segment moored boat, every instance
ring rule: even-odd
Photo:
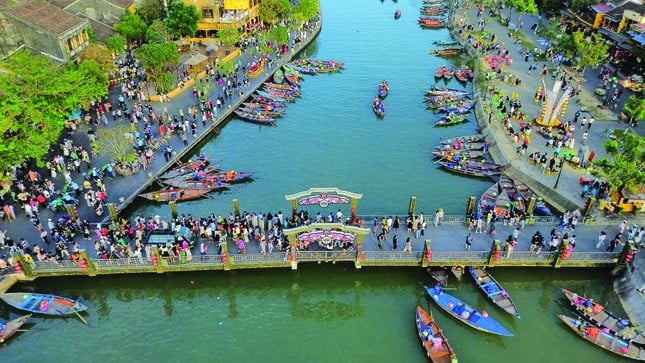
[[[456,40],[452,39],[450,40],[444,40],[434,41],[433,44],[443,46],[457,45],[458,43]]]
[[[156,191],[139,194],[140,197],[147,199],[154,202],[183,201],[191,200],[200,198],[207,194],[210,190],[202,189],[178,188],[171,187],[169,188]]]
[[[535,192],[534,192],[525,184],[516,179],[512,179],[512,183],[514,184],[516,190],[523,199],[525,204],[528,208],[529,201],[533,198],[536,200],[534,208],[532,211],[526,210],[526,213],[531,214],[536,214],[544,216],[549,216],[554,215],[550,209],[546,204],[543,199],[539,198]]]
[[[273,101],[284,102],[288,101],[283,98],[277,95],[272,94],[272,93],[260,90],[257,90],[256,93],[260,96],[264,97],[265,98],[271,99]]]
[[[421,307],[417,305],[416,312],[416,319],[415,319],[418,335],[424,348],[425,348],[427,357],[434,363],[457,363],[458,359],[443,332],[440,328],[432,315],[428,313]]]
[[[431,268],[428,268],[427,270],[429,274],[430,274],[432,278],[443,286],[447,286],[448,278],[448,273],[447,268],[443,267],[435,267]]]
[[[282,84],[284,80],[284,73],[279,67],[275,72],[272,78],[273,78],[273,81],[277,84]]]
[[[377,98],[375,98],[372,102],[372,109],[375,114],[378,118],[383,118],[387,109],[381,100]]]
[[[399,9],[395,10],[394,15],[394,19],[399,19],[401,16],[401,11],[402,10]]]
[[[451,269],[451,271],[455,277],[458,281],[461,281],[464,271],[464,267],[460,266],[452,266]]]
[[[483,150],[486,146],[486,142],[462,142],[458,140],[450,144],[442,144],[435,147],[435,150],[443,151],[462,150]]]
[[[440,142],[440,144],[445,145],[449,145],[454,143],[458,141],[462,143],[467,143],[480,142],[484,141],[484,136],[480,134],[476,134],[472,135],[468,135],[449,138],[442,138]]]
[[[196,182],[212,188],[221,187],[226,187],[228,183],[235,183],[244,181],[251,178],[254,174],[251,172],[230,170],[226,172],[205,173],[199,180],[187,180],[179,178],[175,178],[166,180],[163,182],[169,185],[180,188],[185,187],[191,182]]]
[[[18,331],[27,321],[32,315],[28,313],[28,315],[21,316],[5,323],[0,323],[0,343],[4,343]]]
[[[603,306],[595,302],[591,299],[581,296],[567,289],[562,289],[563,293],[577,311],[596,326],[606,328],[619,337],[623,339],[635,342],[640,344],[645,345],[645,337],[642,333],[636,332],[628,319],[619,317],[611,312],[605,310]]]
[[[462,158],[480,158],[484,156],[486,152],[479,150],[444,150],[440,151],[436,150],[431,152],[434,157],[444,159],[451,161],[457,161]]]
[[[453,79],[452,78],[454,74],[454,71],[449,67],[445,67],[443,70],[443,78],[447,80]]]
[[[491,177],[499,174],[503,171],[503,167],[497,164],[486,162],[482,162],[471,159],[462,159],[459,163],[443,160],[436,161],[438,164],[448,171],[468,176],[479,177]]]
[[[624,340],[610,332],[606,332],[599,328],[586,323],[581,319],[575,318],[560,314],[558,317],[573,331],[579,336],[585,340],[603,349],[624,357],[640,361],[645,361],[645,349],[641,346],[637,346],[635,343]]]
[[[64,297],[49,294],[45,294],[24,292],[17,292],[15,293],[5,293],[0,295],[0,299],[9,305],[17,309],[33,313],[58,316],[65,315],[70,315],[87,310],[87,306],[79,301]]]
[[[432,96],[455,97],[454,98],[467,96],[469,92],[465,90],[446,88],[434,86],[424,91],[426,95]]]
[[[379,98],[384,99],[388,96],[389,90],[389,86],[387,82],[388,81],[383,81],[379,83],[377,91],[377,94]]]
[[[233,111],[237,116],[246,121],[258,124],[265,125],[270,125],[275,126],[275,119],[271,117],[255,113],[248,112],[241,110],[237,109]]]
[[[441,117],[435,121],[435,127],[445,127],[459,124],[464,123],[469,121],[468,118],[461,115],[451,114]]]
[[[431,19],[419,18],[418,22],[419,22],[420,26],[424,28],[440,28],[445,26],[445,22],[443,20],[435,19]]]
[[[495,320],[489,316],[487,312],[478,310],[465,302],[451,295],[447,294],[441,286],[437,285],[432,288],[425,286],[426,291],[431,298],[436,304],[453,317],[463,323],[475,329],[483,332],[505,336],[513,336],[513,334]]]
[[[484,292],[491,301],[506,312],[520,319],[520,314],[515,304],[507,292],[487,271],[480,267],[475,267],[471,266],[469,269],[471,275],[482,292]]]
[[[201,157],[197,159],[189,161],[188,163],[169,170],[160,176],[161,179],[167,179],[172,178],[190,173],[205,168],[209,163],[209,157]]]

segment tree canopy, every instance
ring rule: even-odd
[[[106,40],[106,44],[107,48],[119,54],[123,52],[127,43],[126,39],[122,36],[118,34],[115,34]]]
[[[609,156],[601,158],[593,163],[594,168],[593,173],[604,180],[611,186],[613,190],[619,190],[623,188],[629,191],[634,191],[639,189],[645,182],[645,139],[630,131],[618,131],[614,133],[614,137],[603,144],[603,147]]]
[[[318,14],[319,10],[319,0],[300,0],[298,4],[293,8],[293,15],[300,14],[305,21],[314,18]]]
[[[112,71],[115,67],[114,61],[113,61],[110,50],[105,46],[101,44],[97,43],[91,43],[82,50],[83,59],[91,59],[97,62],[100,67],[103,71],[105,73]]]
[[[150,78],[159,93],[167,92],[172,86],[173,79],[171,73],[179,63],[180,59],[179,53],[176,44],[172,42],[166,42],[164,43],[153,43],[145,44],[138,48],[135,52],[136,57],[141,61],[143,66],[147,71]]]
[[[287,17],[291,12],[291,3],[287,0],[265,0],[260,3],[259,14],[261,21],[272,24],[276,24],[281,20]]]
[[[585,68],[597,66],[602,63],[607,56],[610,45],[598,34],[593,34],[593,36],[585,37],[584,31],[578,31],[573,34],[573,42],[577,51],[578,57],[578,65],[581,69],[581,74],[584,74]]]
[[[231,27],[230,27],[219,30],[217,33],[218,38],[224,45],[231,46],[238,42],[241,36],[241,34],[237,28]]]
[[[152,24],[156,20],[160,20],[164,15],[164,8],[162,0],[143,0],[136,8],[136,14],[148,25]]]
[[[139,17],[139,15],[128,12],[126,12],[122,18],[114,27],[117,33],[121,35],[130,41],[136,40],[143,39],[146,33],[147,27],[146,23]]]
[[[189,36],[194,36],[197,30],[198,25],[197,23],[201,16],[195,5],[186,5],[183,1],[175,0],[168,5],[168,17],[166,21],[166,25],[170,33],[180,37]]]
[[[0,171],[5,172],[13,166],[22,163],[25,159],[32,158],[41,166],[50,145],[58,139],[71,112],[77,109],[85,109],[91,101],[96,101],[107,95],[107,77],[95,60],[84,60],[77,65],[73,63],[62,65],[55,63],[46,56],[32,53],[26,50],[21,50],[4,60],[1,66],[9,72],[0,74],[0,113],[4,118],[4,122],[0,123],[0,133],[3,137],[0,141]]]
[[[280,26],[276,26],[278,27],[273,27],[268,31],[267,35],[267,39],[269,39],[281,45],[287,44],[289,39],[288,30],[286,27]]]
[[[154,20],[147,29],[146,34],[146,40],[150,43],[160,43],[167,42],[172,40],[172,36],[168,30],[164,22],[160,20]]]
[[[639,97],[635,95],[631,95],[628,100],[624,105],[624,111],[630,119],[630,121],[634,120],[641,121],[645,120],[645,98]]]

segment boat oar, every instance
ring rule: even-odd
[[[72,310],[76,315],[83,323],[89,327],[89,323],[81,316],[77,310],[74,309]]]

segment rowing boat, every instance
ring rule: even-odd
[[[448,171],[469,176],[480,177],[489,177],[500,174],[503,170],[503,166],[488,162],[482,162],[471,159],[463,159],[458,163],[445,160],[440,160],[436,162]]]
[[[189,182],[197,182],[197,183],[209,186],[208,188],[227,187],[226,183],[235,183],[244,181],[251,178],[253,174],[252,172],[238,171],[233,172],[229,171],[226,172],[205,173],[201,180],[187,180],[179,178],[175,178],[166,180],[163,182],[169,185],[182,188],[187,186]]]
[[[447,286],[448,279],[448,275],[447,268],[443,267],[438,267],[434,268],[428,268],[427,270],[431,277],[443,286]]]
[[[372,105],[372,109],[375,114],[378,118],[383,118],[385,114],[386,110],[386,108],[384,104],[377,98],[373,100]]]
[[[167,179],[172,178],[190,173],[203,168],[209,163],[209,158],[207,157],[205,158],[201,158],[194,161],[189,161],[188,164],[181,165],[166,172],[159,177],[162,179]]]
[[[18,331],[27,321],[32,315],[28,314],[17,318],[7,322],[8,323],[0,323],[0,343],[4,343]]]
[[[451,144],[444,144],[436,146],[435,150],[443,151],[464,150],[485,150],[485,142],[463,142],[457,141]]]
[[[451,295],[447,294],[441,286],[438,285],[432,288],[425,286],[427,293],[437,305],[447,312],[453,317],[463,323],[475,329],[483,332],[505,336],[513,336],[513,334],[492,318],[484,311],[480,311],[463,301]]]
[[[7,293],[0,295],[0,299],[9,305],[17,309],[33,313],[49,315],[70,315],[87,310],[87,306],[78,301],[64,297],[48,294],[44,294],[24,292],[18,292],[14,293]]]
[[[434,363],[457,363],[457,357],[444,334],[431,314],[427,313],[422,307],[417,306],[415,324],[417,328],[418,334],[422,344],[426,351],[427,357]]]
[[[264,69],[264,61],[260,61],[251,65],[248,70],[246,74],[248,78],[256,78],[260,76],[263,73]]]
[[[622,339],[633,341],[640,344],[645,344],[645,336],[641,333],[636,332],[631,325],[630,321],[625,318],[621,318],[610,312],[605,310],[603,306],[590,299],[583,297],[567,289],[562,289],[562,291],[573,307],[583,316],[597,326],[608,329]]]
[[[196,199],[200,198],[207,194],[210,190],[195,188],[196,189],[186,188],[182,188],[176,189],[173,187],[170,188],[146,193],[139,194],[140,197],[147,199],[154,202],[184,201]]]
[[[463,276],[464,270],[465,269],[461,266],[452,266],[451,269],[451,271],[455,277],[458,281],[461,281]]]
[[[481,158],[487,153],[483,151],[465,150],[444,150],[440,151],[436,150],[431,152],[433,156],[437,158],[444,159],[455,162],[462,158]]]
[[[531,214],[535,213],[536,214],[546,216],[550,216],[553,214],[550,209],[542,199],[538,197],[536,193],[534,192],[525,184],[516,179],[512,179],[512,183],[514,184],[516,190],[519,194],[524,200],[525,204],[528,206],[530,199],[534,198],[536,200],[534,208],[532,211],[526,210],[526,213]]]
[[[461,136],[450,138],[445,138],[441,139],[440,144],[445,145],[449,145],[454,143],[458,141],[462,143],[465,143],[480,142],[484,141],[484,136],[479,134],[478,134],[473,135]]]
[[[273,81],[277,84],[282,84],[284,80],[284,74],[283,72],[279,67],[275,72],[273,76]]]
[[[629,342],[611,333],[590,325],[580,319],[574,318],[561,314],[557,316],[573,331],[579,336],[589,342],[601,348],[624,357],[645,362],[645,349],[637,345],[633,342]]]
[[[515,304],[506,291],[487,271],[480,267],[471,267],[469,269],[471,275],[482,292],[484,292],[491,301],[506,312],[518,318],[521,318],[519,312]]]
[[[461,115],[452,114],[448,114],[450,115],[443,116],[436,120],[434,126],[437,127],[446,127],[468,122],[469,120],[468,118]]]

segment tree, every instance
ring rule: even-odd
[[[164,9],[163,5],[162,0],[143,0],[140,5],[136,7],[136,13],[147,25],[151,25],[155,20],[160,20],[164,15]]]
[[[155,20],[148,28],[146,32],[146,40],[150,43],[160,43],[167,42],[172,40],[172,36],[168,30],[164,22],[159,20]]]
[[[111,153],[115,161],[117,161],[122,164],[127,164],[135,160],[136,160],[136,155],[133,143],[134,143],[134,136],[130,133],[128,128],[124,125],[118,125],[117,127],[101,128],[97,131],[98,140],[101,149]]]
[[[278,26],[276,27],[271,28],[267,34],[267,39],[274,41],[279,44],[282,45],[287,44],[289,39],[288,29],[282,26]]]
[[[112,36],[106,40],[106,44],[107,48],[117,53],[118,54],[122,53],[125,49],[126,43],[126,39],[122,36],[117,34]]]
[[[233,73],[236,67],[235,63],[232,61],[220,61],[217,68],[221,74],[226,75]]]
[[[194,36],[197,30],[198,25],[197,23],[201,16],[194,5],[186,5],[183,1],[175,0],[168,5],[168,17],[166,21],[166,25],[170,33],[180,37],[189,36]]]
[[[630,131],[620,131],[614,133],[613,138],[604,143],[603,147],[609,156],[601,158],[593,163],[594,168],[593,174],[601,178],[607,182],[613,190],[618,190],[637,191],[645,182],[645,139]]]
[[[639,121],[645,120],[645,98],[639,97],[635,95],[631,95],[628,100],[623,107],[624,113],[629,117],[630,125],[634,120]]]
[[[281,20],[287,17],[291,12],[291,5],[289,0],[265,0],[260,3],[259,14],[261,21],[272,24],[276,24]]]
[[[91,101],[95,101],[107,95],[107,78],[95,61],[86,60],[77,65],[72,63],[62,66],[43,55],[33,54],[27,50],[20,50],[4,61],[1,67],[8,72],[0,74],[0,112],[3,116],[3,120],[0,124],[0,156],[0,172],[4,175],[12,166],[22,163],[25,159],[32,158],[41,166],[50,145],[58,139],[71,112],[77,109],[84,109]]]
[[[141,61],[143,66],[147,71],[151,80],[155,86],[158,93],[163,93],[169,91],[172,86],[173,81],[172,76],[168,73],[173,71],[179,63],[180,57],[176,44],[172,42],[166,42],[164,43],[159,43],[145,44],[138,48],[135,52],[136,57]]]
[[[105,46],[101,44],[97,43],[91,43],[86,47],[82,50],[83,57],[81,58],[88,60],[93,60],[97,62],[103,72],[106,73],[112,71],[115,67],[111,54],[110,50]]]
[[[319,0],[301,0],[293,9],[294,16],[296,13],[301,14],[302,18],[306,21],[311,19],[317,16],[319,11],[320,3],[319,5]]]
[[[123,36],[129,41],[138,40],[143,38],[146,34],[147,26],[145,22],[137,15],[126,11],[121,20],[114,27],[117,33]]]
[[[575,45],[578,55],[578,65],[581,69],[581,75],[583,75],[587,67],[594,67],[602,63],[608,55],[609,45],[600,35],[594,33],[593,37],[585,37],[583,31],[578,31],[573,34],[573,42]]]
[[[230,27],[219,30],[217,34],[219,39],[223,44],[227,46],[231,46],[235,44],[240,40],[241,34],[237,28]]]
[[[518,18],[518,26],[522,21],[523,17],[527,14],[531,14],[533,15],[538,13],[538,10],[534,0],[511,0],[511,6],[520,14]]]

